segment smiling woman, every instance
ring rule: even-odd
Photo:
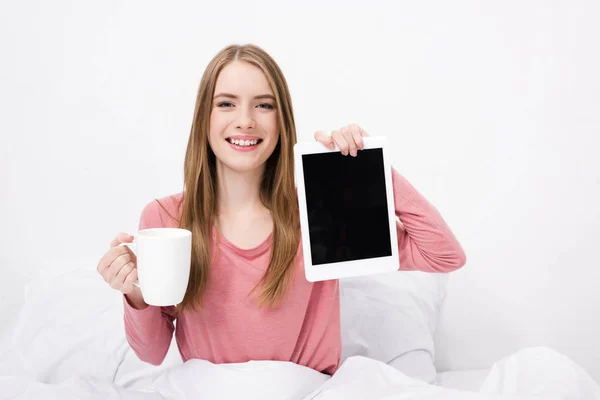
[[[192,251],[189,281],[183,302],[175,306],[155,306],[146,304],[142,293],[133,284],[136,278],[136,258],[121,243],[133,240],[129,235],[120,235],[99,263],[98,270],[110,285],[124,294],[125,326],[128,341],[140,359],[156,365],[162,363],[174,333],[183,361],[196,358],[216,363],[235,363],[253,360],[273,360],[290,361],[331,375],[337,370],[341,357],[340,290],[338,280],[310,282],[305,278],[297,196],[294,175],[294,148],[296,133],[290,93],[285,79],[277,64],[265,51],[254,45],[227,46],[212,59],[201,78],[184,164],[184,192],[148,204],[140,219],[140,229],[178,227],[192,231]],[[392,184],[396,195],[395,212],[404,225],[397,225],[398,252],[403,269],[448,272],[461,267],[466,262],[462,248],[437,211],[398,173],[394,171]],[[356,157],[364,148],[363,137],[368,136],[360,126],[352,124],[328,134],[318,131],[314,138],[325,147],[337,145],[342,155]]]

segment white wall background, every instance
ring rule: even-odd
[[[23,301],[23,285],[45,269],[76,262],[93,268],[117,231],[134,231],[141,208],[151,199],[181,190],[183,157],[199,79],[210,58],[226,44],[253,42],[263,47],[278,60],[290,84],[301,139],[310,140],[315,129],[332,129],[356,121],[373,135],[388,135],[395,148],[395,166],[439,208],[467,250],[468,265],[453,275],[438,338],[438,364],[441,370],[483,367],[523,346],[548,345],[566,354],[600,380],[600,264],[596,250],[600,244],[600,162],[598,158],[600,126],[600,3],[593,1],[399,1],[314,1],[312,6],[260,1],[204,2],[112,1],[14,1],[0,2],[0,319],[3,329],[10,325]]]

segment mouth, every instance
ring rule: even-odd
[[[261,142],[262,144],[263,139],[256,138],[248,139],[238,139],[233,137],[229,137],[229,138],[224,139],[233,146],[239,148],[252,148],[258,146]]]

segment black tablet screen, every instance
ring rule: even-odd
[[[312,260],[314,265],[387,256],[391,255],[391,244],[386,196],[386,187],[382,148],[360,150],[357,157],[345,156],[338,152],[303,155],[303,169]]]

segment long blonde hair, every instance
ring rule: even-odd
[[[279,141],[273,153],[267,160],[260,189],[261,201],[270,212],[273,219],[272,252],[267,270],[253,291],[262,286],[258,305],[275,306],[287,292],[292,273],[291,264],[296,254],[300,238],[298,208],[294,179],[293,146],[296,142],[296,133],[290,93],[285,79],[277,63],[260,46],[248,45],[230,45],[221,50],[209,63],[201,79],[197,95],[192,125],[184,163],[184,191],[180,227],[193,231],[192,260],[188,287],[183,302],[178,306],[179,311],[188,308],[196,309],[202,306],[202,301],[210,276],[212,230],[217,217],[217,189],[216,158],[209,144],[209,126],[212,103],[217,77],[226,64],[235,61],[247,62],[261,69],[274,93],[280,131]]]

